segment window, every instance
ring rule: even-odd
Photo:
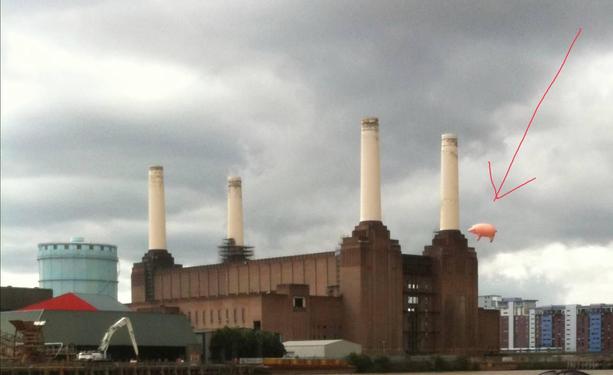
[[[242,308],[242,323],[245,323],[245,308]]]
[[[202,313],[202,321],[204,326],[206,326],[206,310],[203,310]]]
[[[218,312],[218,323],[221,325],[222,320],[221,315],[221,309],[219,309]]]
[[[225,316],[226,324],[230,323],[229,322],[229,314],[228,309],[225,309]]]
[[[256,330],[260,330],[261,328],[261,321],[254,321],[253,324],[253,329]]]
[[[213,324],[214,320],[213,314],[214,316],[214,311],[212,310],[210,310],[210,324]]]
[[[293,300],[293,307],[296,309],[304,309],[306,306],[306,299],[303,297],[294,297]]]

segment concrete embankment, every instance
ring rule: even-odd
[[[252,375],[257,373],[268,372],[258,366],[244,365],[198,365],[183,363],[116,363],[112,362],[100,363],[79,363],[65,362],[63,363],[56,363],[29,365],[15,365],[3,363],[0,369],[0,375],[211,375],[215,374],[234,375]]]

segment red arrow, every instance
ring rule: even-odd
[[[514,191],[535,180],[536,177],[526,181],[501,195],[499,195],[509,174],[511,168],[522,145],[532,124],[537,112],[549,91],[558,77],[567,60],[568,57],[575,43],[582,32],[582,28],[579,29],[570,45],[562,62],[554,77],[542,96],[533,112],[529,122],[525,131],[502,180],[502,181],[497,189],[495,185],[492,174],[491,162],[488,160],[488,166],[490,181],[494,191],[494,202],[508,195]]]

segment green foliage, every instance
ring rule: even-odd
[[[473,369],[473,364],[466,357],[462,356],[457,357],[454,359],[445,359],[439,356],[434,356],[433,371],[467,371]]]
[[[435,356],[434,358],[433,369],[435,371],[445,371],[450,370],[450,366],[449,365],[444,359],[439,356]]]
[[[373,367],[372,371],[375,372],[390,372],[391,370],[391,363],[389,358],[385,356],[377,356],[373,361]]]
[[[346,358],[347,362],[357,370],[355,371],[359,373],[366,372],[370,372],[373,368],[373,363],[370,357],[364,354],[350,353]]]
[[[405,358],[404,360],[392,362],[390,371],[395,372],[427,372],[432,371],[433,366],[431,362],[427,360],[412,360],[409,358]]]
[[[211,338],[210,346],[211,358],[215,361],[227,361],[235,358],[244,357],[282,357],[285,353],[285,349],[278,335],[271,332],[241,328],[229,328],[227,326],[214,332]]]

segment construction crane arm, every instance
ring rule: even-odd
[[[127,318],[127,326],[128,332],[136,355],[138,358],[139,353],[137,344],[136,340],[130,320]]]
[[[103,337],[98,348],[99,352],[103,353],[104,357],[106,357],[106,353],[112,337],[117,330],[123,326],[127,326],[128,332],[135,352],[138,357],[138,349],[132,326],[130,320],[126,317],[122,317],[122,318],[109,327],[109,328]]]

